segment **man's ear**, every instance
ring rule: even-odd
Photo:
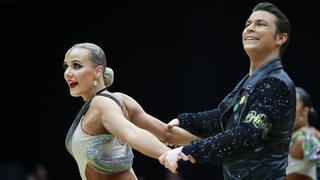
[[[280,45],[284,44],[287,40],[288,38],[288,34],[286,33],[281,33],[283,34],[278,34],[277,37],[277,43]]]

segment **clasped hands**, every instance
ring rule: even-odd
[[[181,146],[173,149],[161,155],[158,159],[161,164],[165,166],[165,168],[169,169],[172,173],[177,173],[176,169],[177,171],[178,166],[177,162],[181,159],[185,161],[189,161],[188,160],[192,163],[195,163],[196,161],[191,155],[187,155],[182,152],[181,151],[183,147],[184,146]]]
[[[173,144],[166,142],[164,143],[167,144],[167,145],[176,147],[176,148],[173,149],[163,154],[158,158],[159,162],[163,165],[173,173],[177,173],[176,169],[177,171],[178,166],[177,162],[181,159],[185,161],[191,161],[189,162],[194,163],[196,162],[195,158],[190,155],[187,155],[182,152],[182,150],[183,146],[177,147]],[[178,119],[173,119],[172,121],[168,123],[168,127],[170,128],[174,126],[179,126],[179,122]]]

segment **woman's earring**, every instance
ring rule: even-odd
[[[93,83],[94,86],[98,85],[97,84],[97,80],[94,80]]]

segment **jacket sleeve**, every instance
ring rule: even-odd
[[[180,127],[181,127],[194,134],[201,137],[208,137],[221,132],[222,131],[220,117],[220,113],[219,109],[213,109],[215,110],[210,110],[201,112],[193,113],[186,113],[178,114],[177,118],[178,118],[180,123]]]

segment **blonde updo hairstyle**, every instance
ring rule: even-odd
[[[90,52],[91,59],[94,66],[95,67],[101,65],[104,67],[104,71],[103,78],[104,82],[107,87],[111,86],[114,80],[114,73],[112,69],[108,67],[106,67],[106,57],[104,52],[98,45],[91,43],[79,43],[74,45],[69,49],[69,53],[73,48],[83,48],[89,50]]]

